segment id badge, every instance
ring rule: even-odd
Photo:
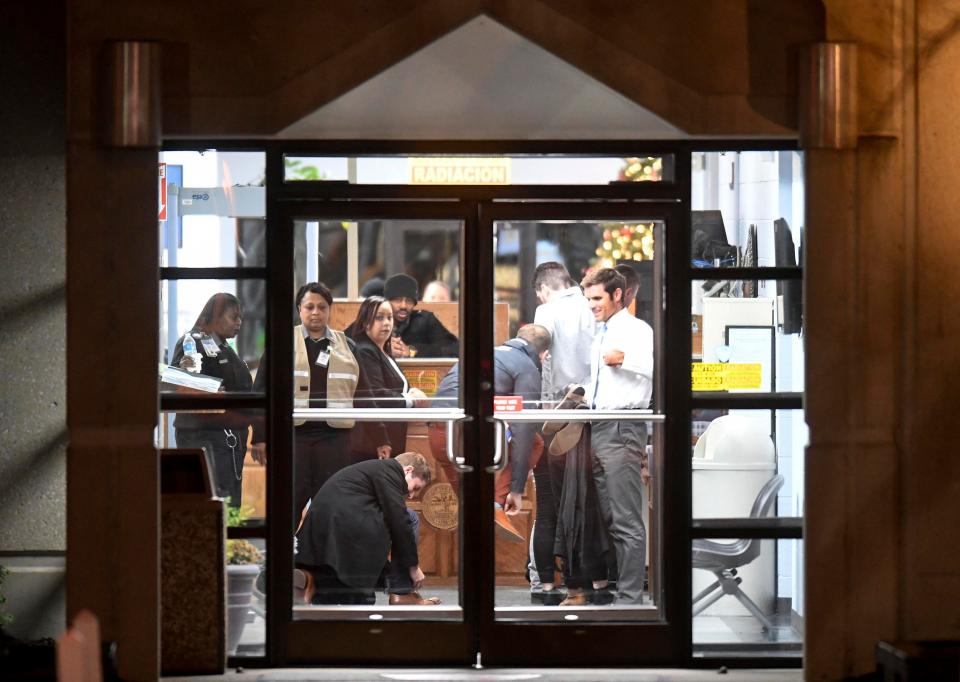
[[[318,354],[316,361],[316,364],[321,367],[326,367],[328,366],[331,354],[327,351],[321,350]]]
[[[215,357],[219,354],[220,350],[214,340],[208,337],[204,337],[201,341],[204,351],[208,357]]]

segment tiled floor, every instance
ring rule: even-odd
[[[524,682],[528,681],[559,682],[704,682],[721,680],[725,682],[802,682],[803,670],[764,669],[740,670],[622,669],[508,669],[486,668],[478,670],[469,668],[350,669],[336,668],[313,668],[309,669],[276,669],[229,671],[223,676],[208,676],[168,678],[173,682],[414,682],[422,681],[475,682]]]
[[[802,654],[802,635],[792,628],[786,618],[775,618],[775,631],[770,635],[763,633],[757,621],[749,616],[709,616],[701,615],[693,619],[693,636],[695,651],[698,655],[739,655],[762,656],[766,655],[798,657]],[[262,602],[258,602],[254,609],[255,617],[246,625],[238,654],[255,656],[263,654],[265,638],[265,622],[263,616]],[[496,594],[496,606],[501,607],[533,607],[528,589],[517,587],[500,587]],[[457,591],[452,588],[424,589],[422,595],[440,597],[444,606],[454,606],[459,602]],[[405,610],[403,617],[416,618],[421,612],[425,617],[436,618],[439,610],[429,607],[420,607]],[[387,618],[394,607],[388,607],[385,594],[377,592],[377,603],[375,607],[381,609]],[[456,610],[443,609],[442,618],[459,619],[460,615]],[[589,620],[592,613],[588,610],[579,612],[582,620]],[[609,607],[596,607],[598,616],[610,612]],[[299,617],[311,617],[307,610],[298,610]],[[553,612],[557,607],[539,607],[545,611]]]

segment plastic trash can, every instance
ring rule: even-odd
[[[693,518],[724,518],[749,517],[752,505],[761,488],[776,472],[776,457],[774,444],[769,434],[763,431],[754,419],[738,415],[724,415],[712,421],[693,448],[692,471]],[[737,571],[743,580],[741,587],[767,615],[774,613],[776,601],[776,554],[774,540],[763,542],[760,557]],[[703,616],[753,616],[733,597],[721,599],[704,611]],[[693,593],[696,594],[715,580],[711,572],[693,569]]]

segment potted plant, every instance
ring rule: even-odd
[[[10,572],[5,566],[0,565],[0,675],[1,679],[35,680],[54,679],[56,673],[55,642],[51,639],[23,640],[10,633],[7,628],[13,621],[13,615],[7,611],[3,585]]]
[[[227,655],[235,655],[248,615],[255,581],[259,573],[261,555],[257,547],[247,540],[239,539],[227,539],[226,546],[227,599]],[[250,510],[227,507],[227,527],[241,526],[248,516]]]

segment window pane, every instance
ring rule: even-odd
[[[767,151],[763,152],[695,152],[692,156],[692,174],[691,257],[694,267],[741,267],[789,266],[800,264],[804,224],[803,154],[795,151]]]
[[[803,516],[804,449],[809,437],[802,410],[695,410],[692,415],[692,514],[694,518],[750,518],[761,489],[776,475],[782,476],[784,481],[773,497],[768,516],[796,517]]]
[[[672,155],[639,155],[630,157],[594,157],[551,155],[520,155],[489,157],[467,156],[438,156],[410,157],[404,156],[347,158],[341,157],[285,156],[285,181],[335,181],[356,184],[443,185],[568,185],[572,184],[603,185],[619,182],[674,182],[674,159]]]
[[[427,298],[434,298],[433,289],[426,289],[431,282],[439,281],[449,289],[448,300],[456,302],[460,284],[459,251],[461,222],[453,220],[296,220],[294,230],[295,291],[304,282],[320,281],[329,287],[334,297],[351,299],[357,302],[360,297],[381,293],[384,280],[395,273],[407,273],[416,280],[421,294]],[[342,330],[353,318],[342,320],[343,328],[339,326],[336,316],[330,324]],[[357,275],[352,284],[354,291],[350,290],[352,273]],[[355,306],[349,311],[355,314]]]
[[[262,505],[248,489],[262,489],[262,479],[252,475],[253,460],[241,463],[239,470],[243,476],[243,501],[239,492],[228,489],[235,475],[230,452],[223,453],[223,434],[201,439],[188,421],[194,414],[163,412],[155,439],[161,452],[162,565],[164,628],[182,636],[170,638],[171,660],[187,661],[198,648],[224,647],[214,628],[182,632],[183,621],[196,616],[194,604],[200,603],[200,623],[206,623],[211,608],[223,608],[224,582],[227,588],[227,655],[263,656],[265,640],[265,544],[262,537],[224,540],[224,515],[231,532]],[[217,414],[218,424],[230,424],[237,444],[247,439],[237,424],[253,417],[262,418],[262,413],[226,414]],[[218,496],[228,495],[240,506],[224,508]],[[225,566],[209,559],[225,549]],[[226,481],[217,477],[224,467],[228,468]]]
[[[166,280],[161,283],[160,314],[160,334],[158,350],[161,393],[200,391],[219,395],[262,392],[263,388],[254,389],[254,379],[265,349],[265,282],[261,280]],[[199,361],[199,371],[191,371],[189,367],[198,368],[193,360],[186,360],[182,348],[188,333],[195,346],[193,358]]]
[[[304,291],[295,318],[294,340],[302,350],[295,350],[293,464],[294,529],[303,520],[297,535],[294,584],[311,579],[313,595],[294,591],[294,620],[461,620],[462,615],[459,565],[462,514],[459,475],[447,457],[446,413],[419,418],[404,415],[413,409],[461,407],[459,384],[443,380],[458,376],[461,331],[459,246],[462,223],[457,220],[358,220],[345,216],[335,219],[302,220],[294,222],[295,268],[291,302],[305,283],[324,282]],[[408,603],[418,597],[409,591],[411,553],[402,533],[385,546],[380,540],[388,532],[383,524],[397,520],[368,484],[348,478],[369,466],[369,473],[390,472],[403,452],[422,459],[430,474],[423,489],[397,501],[405,505],[399,520],[402,529],[410,518],[416,533],[416,561],[427,578],[418,594],[441,602],[428,608]],[[390,551],[398,571],[384,585],[376,580]],[[328,533],[323,521],[345,504],[352,510]],[[326,563],[346,547],[350,556],[372,557],[371,561]],[[368,521],[373,508],[382,534],[372,538]],[[349,501],[335,499],[340,485],[352,485]],[[453,452],[464,453],[458,430]],[[359,500],[368,500],[363,510],[348,506]],[[332,409],[341,409],[348,415],[327,416]]]
[[[159,223],[161,246],[161,267],[261,267],[266,265],[265,222],[265,154],[261,152],[223,152],[209,150],[202,152],[161,152],[160,157],[160,196]]]
[[[399,450],[423,454],[430,471],[430,481],[414,498],[405,500],[406,513],[416,518],[417,558],[426,580],[418,593],[424,598],[438,598],[440,603],[431,606],[393,605],[391,594],[406,594],[409,573],[406,568],[396,563],[385,584],[378,585],[364,573],[361,564],[344,560],[337,572],[323,570],[311,563],[333,540],[320,521],[339,504],[350,504],[334,498],[338,479],[314,495],[296,537],[294,608],[294,620],[462,620],[459,572],[461,509],[461,479],[446,457],[446,431],[442,423],[421,421],[384,422],[374,419],[356,422],[352,428],[337,429],[343,433],[322,433],[325,422],[313,421],[296,427],[294,460],[301,473],[311,457],[321,454],[330,468],[329,477],[348,465],[376,460],[377,454],[363,446],[385,427],[405,444]],[[310,572],[313,592],[310,604],[296,585],[306,572]],[[355,499],[373,491],[352,490],[351,497]],[[350,551],[378,551],[375,546]],[[462,452],[462,444],[457,436],[456,452]]]
[[[661,618],[663,580],[660,571],[663,541],[660,522],[663,482],[654,474],[663,455],[663,433],[660,424],[626,419],[568,423],[566,427],[522,420],[539,407],[554,408],[574,384],[585,403],[599,409],[636,409],[639,417],[656,402],[655,366],[661,321],[659,255],[662,251],[663,223],[638,216],[638,220],[506,220],[494,222],[495,254],[494,286],[498,305],[509,306],[510,334],[495,326],[494,377],[499,418],[509,423],[508,466],[495,476],[496,574],[495,609],[499,621],[646,621]],[[639,294],[624,307],[620,296],[595,307],[593,285],[583,291],[578,284],[588,276],[619,265],[633,276],[622,289],[639,282]],[[605,351],[618,349],[633,355],[620,366],[606,370],[595,383],[595,343]],[[620,382],[603,391],[604,381]]]
[[[234,540],[227,543],[249,542],[257,551],[260,557],[255,578],[251,587],[249,583],[252,571],[247,565],[227,566],[227,592],[228,596],[227,633],[228,655],[243,657],[261,657],[265,655],[267,608],[266,592],[267,588],[266,543],[263,538],[251,538],[244,541]],[[237,547],[232,553],[239,556],[247,556],[249,548]],[[251,594],[248,602],[245,595],[248,590]]]
[[[161,411],[156,440],[158,448],[203,448],[215,496],[229,501],[229,506],[241,511],[233,517],[247,525],[262,523],[266,517],[266,465],[252,445],[265,437],[265,411],[250,409],[224,410]]]
[[[804,390],[804,338],[802,334],[802,282],[798,280],[771,281],[767,280],[699,280],[692,283],[692,316],[693,390],[738,393],[800,392]]]
[[[804,596],[803,591],[803,544],[802,540],[742,539],[698,540],[693,544],[693,633],[694,655],[699,657],[722,656],[801,656],[803,645]]]

